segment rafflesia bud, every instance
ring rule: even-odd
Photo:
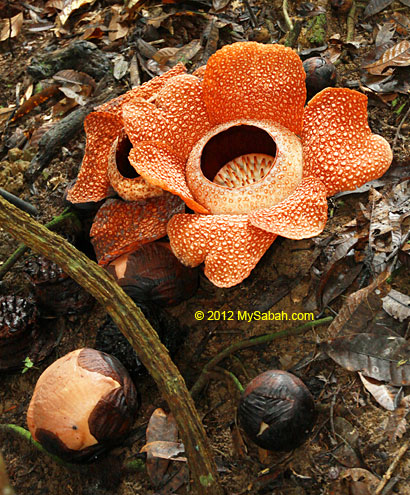
[[[315,422],[316,416],[313,398],[308,389],[300,379],[290,373],[279,370],[269,370],[259,375],[250,382],[243,393],[238,408],[238,419],[243,429],[252,441],[262,448],[273,451],[289,451],[302,444],[307,438]]]
[[[138,403],[136,390],[126,370],[118,360],[108,354],[88,348],[82,348],[69,353],[56,361],[43,372],[36,385],[27,413],[27,422],[33,438],[42,444],[46,450],[70,462],[87,461],[122,441],[129,431],[135,419]]]

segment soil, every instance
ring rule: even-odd
[[[235,374],[243,385],[262,372],[271,369],[291,370],[307,384],[318,406],[318,419],[309,440],[301,447],[289,453],[268,453],[257,449],[237,427],[235,417],[240,393],[232,380],[220,368],[214,371],[206,388],[197,400],[197,407],[206,429],[227,494],[275,494],[300,495],[372,493],[358,481],[352,482],[351,468],[363,468],[381,479],[409,436],[408,432],[395,441],[388,438],[386,427],[393,413],[381,407],[364,388],[357,373],[347,371],[321,353],[318,344],[328,337],[327,325],[311,328],[299,336],[284,336],[269,343],[238,352],[220,365]],[[296,327],[307,320],[239,321],[238,311],[266,311],[288,315],[313,313],[322,317],[337,315],[347,296],[363,286],[356,280],[321,312],[311,300],[317,286],[314,271],[327,240],[355,217],[361,206],[368,207],[368,192],[346,196],[340,201],[331,200],[332,214],[323,233],[316,239],[297,241],[277,239],[245,282],[231,289],[217,289],[201,272],[199,289],[194,297],[168,310],[188,332],[173,358],[190,388],[206,363],[214,356],[231,344],[251,337]],[[145,470],[129,472],[124,467],[128,461],[145,456],[139,453],[145,442],[145,428],[154,408],[166,407],[149,375],[139,375],[135,382],[141,396],[141,407],[131,435],[125,443],[94,463],[83,466],[61,466],[20,437],[0,430],[0,447],[12,485],[19,494],[44,495],[108,495],[147,495],[164,492],[153,489]],[[63,211],[65,187],[76,177],[85,147],[84,131],[66,143],[34,181],[26,180],[24,173],[38,148],[27,144],[27,138],[45,123],[56,118],[51,112],[55,102],[48,100],[15,122],[3,123],[0,162],[0,186],[28,201],[39,210],[38,220],[44,224]],[[237,25],[242,26],[241,39],[258,39],[262,28],[268,31],[271,42],[284,41],[282,1],[254,1],[259,27],[253,26],[246,5],[234,1],[219,12],[211,11],[207,2],[148,4],[160,13],[178,12],[165,24],[148,29],[138,8],[128,36],[111,43],[105,37],[91,40],[113,59],[120,52],[127,58],[135,51],[135,39],[141,37],[144,41],[163,40],[159,47],[181,46],[201,37],[211,18],[219,18],[228,24],[221,29],[218,47],[238,40]],[[24,373],[2,374],[0,392],[0,423],[26,427],[26,411],[37,380],[46,367],[58,358],[79,347],[94,347],[97,331],[106,319],[106,311],[96,303],[90,311],[52,318],[61,338],[51,355]],[[32,57],[66,46],[78,35],[74,29],[80,16],[91,10],[87,5],[71,15],[66,31],[56,35],[52,30],[32,31],[33,17],[24,2],[19,5],[26,21],[17,37],[0,43],[0,109],[16,102],[16,88],[22,93],[32,81],[26,70]],[[394,146],[394,169],[403,169],[410,164],[409,121],[402,121],[410,102],[407,94],[397,94],[396,109],[405,103],[404,112],[396,113],[384,95],[369,92],[369,126]],[[397,10],[410,17],[410,9],[394,1],[388,9],[365,20],[359,7],[360,21],[354,26],[354,40],[362,40],[358,49],[345,48],[337,66],[338,86],[354,87],[361,80],[360,62],[373,47],[376,27]],[[33,255],[30,251],[17,262],[0,283],[0,294],[29,295],[31,288],[23,269],[27,258]],[[320,1],[315,6],[324,8],[327,22],[324,42],[347,37],[346,15],[331,9],[328,3]],[[410,494],[410,456],[408,451],[397,465],[387,493]],[[306,35],[307,18],[300,17],[299,2],[290,1],[288,7],[291,18],[302,20],[302,33],[295,47],[300,52],[313,47]],[[0,228],[0,265],[16,250],[17,242]],[[391,282],[392,288],[410,295],[408,269],[401,269]],[[99,12],[106,27],[116,1],[96,1],[91,8]],[[118,94],[130,88],[129,73],[112,88]],[[358,438],[349,447],[345,434],[350,426]],[[46,2],[36,0],[29,5],[41,12]],[[405,323],[396,322],[396,330],[405,335]],[[194,58],[189,65],[192,70],[202,62]],[[9,2],[0,2],[3,18]],[[20,148],[19,164],[11,150]],[[369,284],[372,275],[364,269],[364,278]],[[197,311],[204,312],[204,320],[194,318]],[[55,14],[51,8],[48,21],[55,22]],[[149,77],[145,71],[141,71],[142,81]],[[10,172],[1,175],[8,165]],[[72,227],[64,226],[64,233]]]

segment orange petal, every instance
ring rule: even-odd
[[[128,155],[131,145],[124,131],[121,131],[120,135],[114,142],[108,158],[108,177],[111,185],[121,198],[128,201],[133,201],[142,200],[163,195],[164,191],[160,188],[147,183],[143,177],[139,176],[129,162]]]
[[[258,210],[249,215],[250,222],[255,226],[268,232],[274,233],[290,239],[301,239],[315,236],[321,233],[325,226],[327,219],[327,211],[326,188],[322,182],[313,176],[302,180],[300,184],[289,197],[280,203],[271,207]]]
[[[147,100],[151,98],[155,98],[155,96],[170,79],[178,75],[183,74],[187,71],[185,67],[181,62],[160,76],[156,77],[145,83],[132,89],[124,94],[101,105],[97,110],[113,113],[120,117],[122,112],[122,106],[132,100],[138,98],[142,98]]]
[[[85,120],[84,125],[87,138],[85,154],[83,160],[75,185],[68,192],[67,199],[73,203],[78,203],[90,201],[98,201],[107,197],[110,187],[107,170],[108,164],[108,157],[113,143],[119,134],[123,126],[121,121],[118,117],[106,112],[91,112]]]
[[[166,233],[166,224],[172,216],[184,210],[184,205],[178,197],[166,193],[160,197],[137,202],[125,202],[121,200],[111,199],[107,200],[97,213],[90,232],[91,238],[99,264],[104,265],[121,255],[132,251],[141,245],[163,237]]]
[[[181,75],[173,78],[166,84],[156,96],[155,105],[141,100],[133,100],[123,106],[123,119],[126,132],[134,146],[141,141],[147,141],[156,140],[164,142],[170,145],[175,153],[185,160],[188,156],[193,144],[211,128],[203,99],[201,82],[197,77],[190,75]]]
[[[179,260],[186,265],[194,267],[205,261],[205,274],[213,284],[219,287],[231,287],[241,282],[247,277],[274,240],[276,235],[260,230],[249,223],[247,215],[197,215],[181,214],[173,217],[168,224],[167,232],[170,239],[171,248]]]
[[[186,203],[188,207],[199,213],[208,213],[208,210],[195,201],[187,185],[185,177],[185,162],[161,143],[149,142],[141,142],[131,150],[129,157],[129,161],[141,177],[154,186],[158,186],[179,196]]]
[[[388,169],[392,160],[392,151],[386,140],[380,136],[372,134],[367,122],[367,96],[352,90],[343,88],[327,88],[315,96],[306,107],[304,118],[303,141],[305,160],[304,176],[315,175],[326,185],[329,196],[341,191],[352,190],[371,180],[378,178]]]
[[[254,42],[239,42],[224,47],[209,58],[203,80],[204,99],[206,103],[211,123],[218,124],[232,120],[244,118],[248,119],[269,120],[281,124],[297,134],[301,134],[303,114],[303,107],[306,99],[305,74],[300,58],[292,49],[279,45],[265,45]]]

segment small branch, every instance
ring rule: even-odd
[[[298,327],[260,336],[247,340],[238,342],[228,347],[218,354],[205,365],[200,375],[190,391],[191,395],[194,399],[198,396],[207,382],[208,378],[208,373],[218,364],[228,356],[240,350],[267,343],[279,338],[286,336],[292,336],[301,334],[313,327],[330,323],[333,319],[333,317],[326,317],[321,319],[307,323]]]
[[[104,307],[135,350],[141,361],[155,381],[161,394],[166,401],[175,418],[188,457],[190,472],[193,481],[191,489],[193,495],[223,495],[223,490],[219,482],[216,467],[204,429],[193,401],[177,368],[170,358],[168,352],[143,314],[133,301],[118,285],[110,274],[76,249],[60,236],[52,232],[0,197],[0,226],[21,242],[58,264],[66,274],[86,289]]]
[[[15,493],[9,482],[9,479],[6,470],[4,460],[0,452],[0,495],[14,495]]]
[[[0,269],[0,281],[4,277],[16,262],[27,252],[29,248],[24,244],[20,244],[16,250],[12,254],[3,264]],[[65,209],[63,213],[55,217],[49,222],[44,226],[49,229],[52,229],[64,222],[68,220],[71,220],[75,222],[79,222],[78,218],[74,212],[69,211],[69,209]]]
[[[291,31],[292,31],[294,26],[292,21],[290,18],[288,11],[288,0],[283,0],[282,7],[283,14],[285,21],[286,24],[290,32]]]
[[[232,380],[239,392],[242,394],[244,390],[244,388],[239,380],[234,373],[230,372],[230,371],[220,367],[217,366],[213,369],[216,371],[223,374],[225,376]]]
[[[386,485],[390,479],[394,471],[402,458],[406,453],[410,446],[410,440],[407,440],[402,446],[397,453],[393,461],[387,470],[382,479],[375,490],[374,495],[380,495]]]
[[[347,18],[347,29],[346,42],[350,42],[354,39],[354,35],[356,19],[356,2],[353,0],[351,8],[348,13]]]
[[[11,193],[1,188],[0,189],[0,195],[10,202],[11,203],[19,208],[24,211],[30,214],[35,216],[39,214],[38,210],[34,206],[18,197]]]

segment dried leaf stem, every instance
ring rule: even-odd
[[[199,394],[208,381],[208,375],[210,371],[224,359],[237,351],[259,345],[268,343],[276,339],[287,336],[298,335],[313,327],[330,323],[333,319],[333,317],[327,317],[310,322],[300,326],[252,338],[248,340],[241,341],[231,345],[218,354],[205,365],[200,375],[190,391],[193,398],[195,399]]]
[[[142,362],[156,382],[159,389],[174,415],[187,453],[191,475],[193,480],[192,493],[196,495],[223,495],[223,490],[219,483],[216,467],[204,429],[197,412],[194,403],[178,370],[170,358],[167,350],[163,345],[142,312],[117,284],[111,275],[72,246],[60,236],[52,232],[0,197],[0,226],[21,242],[58,264],[64,272],[82,286],[100,302],[136,351]]]

